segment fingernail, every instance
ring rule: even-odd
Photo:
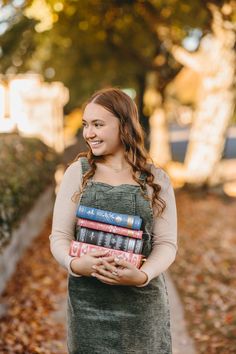
[[[114,261],[118,263],[120,260],[120,259],[116,257],[114,260],[116,260]]]
[[[93,269],[97,269],[97,268],[94,264],[92,267]]]
[[[96,274],[95,273],[91,273],[91,276],[96,277]]]

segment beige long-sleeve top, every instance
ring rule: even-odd
[[[146,273],[148,277],[147,282],[141,286],[147,285],[150,281],[161,273],[167,270],[174,260],[177,249],[177,225],[176,206],[174,192],[167,174],[159,168],[152,166],[151,170],[155,177],[154,181],[161,186],[160,197],[164,199],[166,203],[166,207],[160,218],[155,216],[152,230],[153,238],[153,247],[150,255],[140,269]],[[60,264],[67,269],[69,273],[75,276],[80,276],[73,273],[70,266],[73,257],[69,256],[69,251],[71,240],[73,240],[76,221],[76,214],[77,204],[71,200],[73,194],[81,190],[82,173],[81,162],[78,160],[70,165],[67,169],[62,179],[56,199],[54,207],[52,227],[51,233],[49,237],[50,241],[50,248],[53,255]],[[147,186],[149,196],[152,192],[152,188]]]

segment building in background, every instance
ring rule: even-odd
[[[0,133],[17,131],[20,135],[28,137],[36,137],[40,139],[46,144],[60,153],[64,150],[63,108],[69,99],[69,90],[60,82],[45,83],[40,75],[36,74],[20,74],[0,81]]]

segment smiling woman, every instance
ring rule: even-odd
[[[83,136],[85,140],[91,148],[92,152],[95,156],[113,154],[114,152],[119,153],[119,151],[123,151],[123,147],[121,141],[119,137],[119,120],[110,112],[101,106],[92,102],[86,106],[83,117]],[[92,118],[96,116],[96,119]]]
[[[83,136],[89,147],[89,152],[79,154],[64,175],[55,203],[52,230],[50,237],[51,251],[60,264],[67,268],[69,273],[68,286],[68,353],[111,353],[124,354],[133,353],[140,354],[149,353],[168,354],[172,353],[171,344],[168,297],[163,273],[175,259],[177,244],[177,233],[176,210],[174,192],[166,173],[152,164],[144,147],[143,131],[140,125],[136,106],[130,97],[120,90],[111,88],[96,92],[87,103],[83,115]],[[141,227],[143,244],[142,253],[146,260],[139,268],[128,262],[109,255],[104,251],[91,252],[77,257],[70,257],[69,252],[71,241],[81,236],[81,230],[75,236],[77,206],[102,209],[108,212],[137,215],[142,221]]]

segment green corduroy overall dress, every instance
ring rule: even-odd
[[[92,277],[75,277],[69,274],[68,285],[68,303],[67,310],[68,332],[68,354],[172,354],[171,343],[169,305],[167,291],[163,273],[156,278],[150,281],[148,285],[143,287],[107,285]],[[143,252],[147,257],[151,251],[152,243],[152,233],[153,215],[150,202],[142,196],[140,186],[128,184],[113,186],[105,183],[89,181],[80,199],[80,204],[119,213],[138,215],[142,218],[142,225],[144,244]],[[86,158],[81,158],[83,175],[90,168]],[[145,180],[145,176],[141,175],[141,179]]]

